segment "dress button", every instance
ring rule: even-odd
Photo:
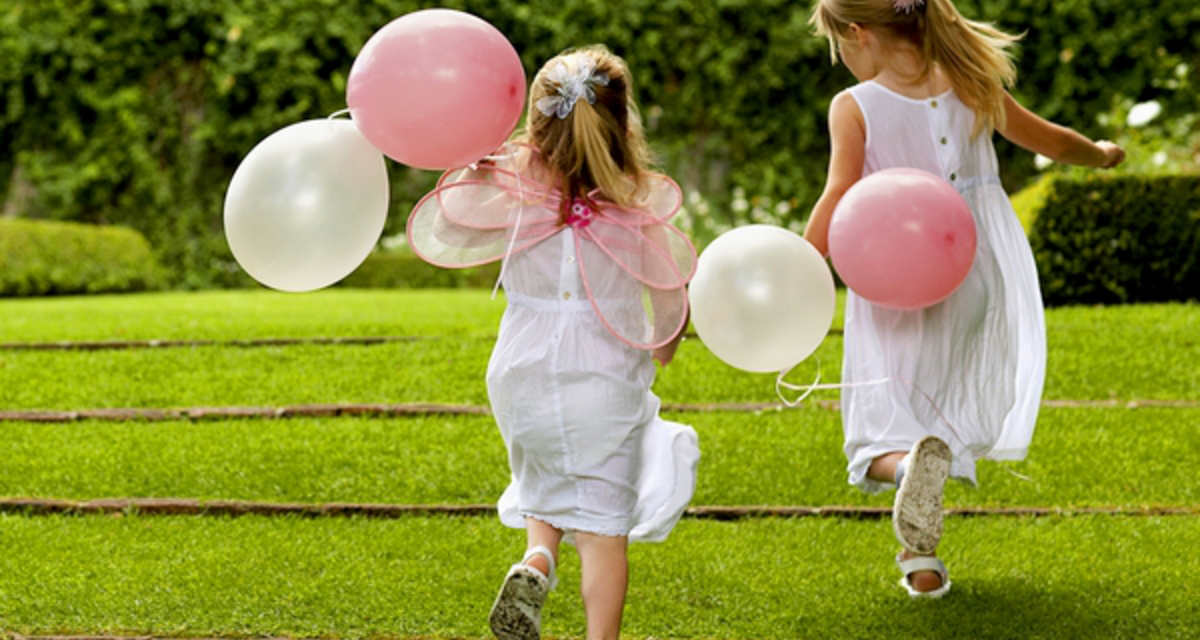
[[[568,255],[570,256],[567,256],[566,260],[568,264],[574,264],[575,262],[575,257],[572,255]]]
[[[956,181],[956,173],[952,173],[951,175],[950,173],[950,180],[954,181],[955,179]]]
[[[943,137],[939,140],[942,145],[946,145],[948,141],[947,142],[947,138]]]
[[[562,296],[564,300],[570,300],[572,296],[570,292],[563,292]]]
[[[931,103],[931,107],[935,109],[938,107],[938,102],[935,100],[934,99]]]

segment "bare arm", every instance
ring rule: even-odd
[[[687,318],[690,318],[690,308],[687,317],[685,317],[684,326],[672,339],[670,342],[653,350],[652,355],[654,360],[664,367],[671,363],[678,348],[684,337],[684,333],[687,323]]]
[[[1074,130],[1045,120],[1021,106],[1011,95],[1005,94],[1006,126],[998,132],[1010,141],[1025,149],[1045,156],[1060,163],[1101,168],[1115,167],[1123,161],[1125,153],[1120,147],[1109,141],[1094,142]]]
[[[831,143],[831,157],[826,185],[810,216],[804,236],[823,256],[828,254],[828,230],[834,209],[846,191],[862,177],[865,158],[866,130],[862,113],[857,103],[849,93],[839,93],[831,103],[829,116]]]

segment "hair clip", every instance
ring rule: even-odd
[[[907,14],[920,7],[925,4],[925,0],[892,0],[893,7],[897,13],[903,13]]]
[[[578,100],[582,97],[590,104],[594,104],[596,99],[593,87],[597,85],[608,86],[610,77],[604,72],[595,72],[596,63],[592,56],[581,56],[578,71],[574,74],[570,73],[564,61],[560,60],[547,74],[548,79],[558,85],[557,94],[541,98],[536,103],[536,107],[546,116],[556,115],[561,119],[565,119],[573,109]]]

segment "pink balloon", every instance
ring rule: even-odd
[[[970,209],[956,189],[944,180],[930,173],[914,169],[898,168],[879,171],[859,181],[846,192],[835,209],[829,227],[829,250],[834,267],[847,286],[862,298],[885,307],[904,310],[925,308],[948,298],[965,279],[971,269],[976,249],[976,229]]]
[[[525,102],[525,73],[519,56],[505,37],[489,23],[473,15],[450,9],[432,9],[409,13],[390,22],[372,36],[355,59],[347,82],[347,101],[353,120],[366,139],[384,154],[403,164],[426,169],[443,169],[468,165],[495,151],[509,137],[519,121]]]

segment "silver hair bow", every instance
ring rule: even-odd
[[[893,5],[897,13],[903,13],[907,14],[925,4],[924,0],[893,0]]]
[[[536,103],[536,107],[546,116],[556,115],[561,119],[565,119],[582,96],[590,105],[595,103],[594,85],[609,86],[609,76],[602,72],[595,72],[596,61],[590,56],[580,56],[579,68],[575,74],[570,73],[565,63],[561,59],[548,73],[548,79],[558,85],[557,94],[541,98]]]

